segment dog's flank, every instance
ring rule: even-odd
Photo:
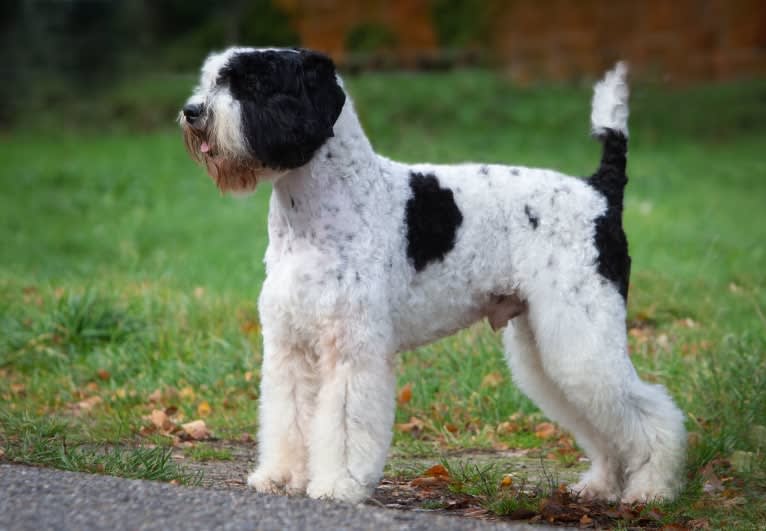
[[[483,164],[442,165],[397,163],[374,153],[329,58],[302,50],[263,50],[240,48],[211,56],[204,65],[200,85],[189,101],[189,117],[182,123],[189,152],[204,163],[218,183],[221,174],[237,175],[218,186],[233,191],[264,180],[274,182],[269,211],[269,244],[265,258],[267,274],[259,300],[264,343],[259,422],[259,467],[248,477],[248,484],[260,492],[285,492],[357,502],[367,497],[381,476],[391,438],[395,407],[395,353],[436,340],[485,318],[495,330],[502,328],[506,356],[515,382],[550,417],[572,433],[593,464],[573,490],[586,497],[632,501],[674,497],[681,483],[685,436],[682,415],[663,388],[639,381],[628,355],[625,328],[629,259],[621,220],[627,144],[627,89],[624,65],[618,65],[594,90],[591,129],[605,145],[600,168],[588,181],[551,170]],[[209,163],[230,162],[219,174]]]

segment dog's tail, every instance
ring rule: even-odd
[[[628,115],[628,86],[626,81],[627,69],[625,63],[619,62],[594,88],[591,118],[591,133],[604,144],[600,165],[595,174],[589,179],[589,183],[606,197],[609,209],[616,209],[621,218],[624,189],[627,183],[626,166],[628,135],[627,121]]]
[[[628,244],[622,225],[623,201],[624,189],[627,183],[626,166],[628,135],[627,123],[628,111],[628,89],[626,81],[627,68],[624,63],[618,63],[615,68],[606,74],[603,80],[595,85],[592,105],[591,126],[593,135],[603,143],[603,151],[599,169],[589,178],[588,183],[606,198],[606,210],[596,221],[595,243],[599,251],[598,270],[601,275],[614,282],[623,298],[627,302],[631,260],[628,251]]]

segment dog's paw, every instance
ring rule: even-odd
[[[371,493],[372,489],[366,486],[361,484],[350,476],[346,476],[329,480],[312,480],[307,486],[306,493],[309,497],[317,499],[331,499],[337,501],[349,503],[359,503],[368,498]]]
[[[278,494],[285,492],[285,487],[289,479],[289,475],[277,473],[259,468],[249,474],[247,481],[247,485],[252,488],[257,492],[261,493]]]
[[[569,492],[576,497],[586,500],[599,500],[611,502],[617,501],[620,496],[620,488],[617,482],[609,478],[604,474],[596,474],[591,471],[585,473],[579,482],[568,487]]]

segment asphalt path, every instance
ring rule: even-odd
[[[261,495],[248,491],[236,491],[177,486],[166,483],[125,479],[6,464],[0,466],[0,530],[148,530],[152,529],[173,530],[219,529],[234,530],[371,530],[394,529],[421,530],[493,530],[538,531],[554,528],[435,515],[420,511],[399,511],[363,505],[346,505],[295,497]]]

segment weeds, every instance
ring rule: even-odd
[[[68,422],[54,417],[40,418],[25,414],[11,415],[5,413],[0,416],[0,441],[4,448],[5,454],[4,458],[11,462],[26,464],[47,466],[64,470],[98,473],[136,479],[172,481],[188,485],[197,485],[200,480],[199,475],[186,472],[175,464],[171,458],[171,450],[165,447],[137,448],[116,447],[96,444],[68,437],[71,433],[72,427]]]

